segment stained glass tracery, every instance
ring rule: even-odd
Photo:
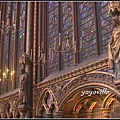
[[[6,65],[8,69],[8,61],[9,55],[8,57],[9,45],[9,36],[8,32],[5,32],[4,39],[5,39],[4,42],[4,46],[3,49],[4,49],[3,53],[4,51],[3,56],[3,68],[4,70]],[[10,10],[10,7],[11,3],[7,3],[6,6],[7,7],[6,11],[6,15],[9,14]],[[5,21],[6,23],[6,18]]]
[[[99,16],[100,16],[99,20],[100,19],[99,23],[100,21],[100,28],[101,32],[99,33],[101,33],[100,37],[101,36],[100,41],[102,48],[101,46],[102,50],[101,49],[102,53],[105,53],[108,49],[108,42],[111,35],[112,27],[111,21],[111,17],[112,16],[108,15],[108,2],[98,2]]]
[[[62,46],[64,50],[64,54],[62,55],[63,61],[62,60],[63,64],[63,69],[65,69],[71,66],[72,64],[73,66],[74,60],[74,52],[73,54],[74,48],[72,42],[73,44],[73,9],[72,7],[73,3],[71,2],[62,2],[61,5],[62,12],[61,13],[62,17],[61,21],[62,27],[62,31],[61,29],[62,33]],[[67,42],[67,40],[70,46],[68,49],[66,46]]]
[[[79,44],[80,48],[82,45],[82,56],[81,54],[82,60],[84,60],[90,58],[96,55],[96,39],[95,26],[95,22],[94,7],[93,2],[80,2],[79,4],[78,2],[79,14],[79,19],[78,17],[79,21],[79,40],[80,46]]]
[[[3,71],[2,76],[3,81],[2,84],[1,88],[2,90],[2,94],[6,92],[6,84],[7,86],[6,80],[8,80],[8,76],[10,75],[3,73],[6,72],[7,69],[9,69],[9,44],[10,46],[9,42],[10,40],[8,30],[7,32],[5,27],[4,36],[3,51],[3,58],[2,71]],[[7,4],[6,2],[6,16],[9,14],[10,14],[11,4],[9,1]],[[7,21],[7,18],[5,17],[3,24],[4,22],[4,25]]]
[[[26,14],[27,10],[26,12],[27,8],[26,10],[26,2],[20,2],[19,13],[19,17],[18,15],[19,19],[19,25],[18,40],[17,55],[17,61],[18,61],[20,56],[25,52],[25,28]],[[17,69],[19,69],[19,67],[20,67],[18,63],[17,64]],[[18,82],[16,82],[16,86],[18,86]],[[19,75],[19,74],[18,72],[17,75],[17,79]]]
[[[24,51],[25,41],[25,21],[26,7],[26,3],[25,2],[21,2],[20,5],[20,10],[19,19],[20,17],[19,22],[19,33],[18,38],[19,36],[18,43],[18,57],[19,59],[19,55],[20,57]]]
[[[57,71],[58,71],[58,53],[56,53],[54,52],[53,54],[53,48],[56,48],[57,47],[58,39],[58,3],[56,2],[49,2],[48,7],[49,8],[48,11],[48,18],[49,16],[48,21],[48,27],[49,25],[48,32],[48,62],[49,60],[48,67],[48,74],[51,74]]]
[[[13,67],[14,53],[14,37],[15,35],[14,30],[13,28],[10,34],[10,54],[9,67],[11,71],[13,71]],[[12,4],[12,12],[13,10],[12,15],[12,23],[10,24],[14,24],[13,21],[15,22],[16,14],[16,4],[14,1]]]

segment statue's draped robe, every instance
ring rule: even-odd
[[[113,29],[112,35],[110,39],[110,41],[108,45],[108,52],[109,64],[109,68],[114,69],[115,73],[115,78],[118,79],[120,78],[120,26],[118,27]]]
[[[20,78],[19,85],[19,99],[21,103],[27,103],[27,77],[28,79],[27,73],[24,73],[20,76],[19,80]]]
[[[110,41],[108,45],[108,51],[109,65],[110,68],[113,68],[113,60],[116,64],[117,63],[120,61],[120,25],[118,28],[114,28],[112,34]]]

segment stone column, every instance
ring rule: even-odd
[[[104,118],[109,118],[110,116],[110,108],[100,108],[102,109],[103,117]]]
[[[36,55],[37,51],[39,51],[38,43],[37,39],[38,35],[38,31],[37,27],[38,29],[38,25],[39,23],[40,25],[39,20],[38,9],[39,11],[38,6],[38,2],[34,2],[34,30],[33,34],[34,32],[33,38],[34,36],[33,41],[34,39],[33,44],[33,53],[36,53],[34,54],[33,55],[33,61],[36,61],[37,61],[36,57],[37,59],[37,53]],[[37,68],[38,70],[36,63],[34,62],[33,65],[33,118],[35,118],[36,110],[36,94],[35,87],[34,87],[37,82]]]
[[[52,117],[51,113],[47,113],[46,116],[46,118],[52,118]]]
[[[38,46],[38,51],[41,51],[41,47],[42,35],[42,31],[43,33],[42,28],[42,23],[43,25],[42,21],[43,22],[41,18],[42,18],[42,13],[43,15],[42,11],[43,12],[42,10],[43,4],[44,3],[40,2],[39,3],[38,9],[39,7],[38,12],[38,18],[39,22],[37,23],[38,29],[37,28],[38,32],[38,36],[37,34],[38,42],[37,41],[38,45],[37,48]],[[37,81],[40,82],[41,80],[41,65],[39,62],[38,67],[38,72]],[[38,58],[40,55],[41,54],[38,54]],[[38,5],[38,2],[37,3]],[[40,47],[40,48],[39,49],[39,47]]]
[[[21,118],[25,118],[26,116],[26,114],[28,110],[26,106],[24,105],[19,105],[18,107],[19,113],[20,111],[20,116]]]
[[[4,118],[4,115],[2,111],[1,114],[1,118]]]
[[[32,45],[33,43],[32,44],[33,41],[33,14],[34,16],[33,11],[34,11],[33,6],[34,3],[32,2],[28,2],[27,13],[27,28],[26,43],[26,53],[30,58]],[[30,109],[26,116],[27,118],[31,118],[32,116],[32,94],[33,96],[32,91],[32,63],[30,60],[29,63],[26,67],[26,71],[28,74],[28,103],[27,104],[28,106],[31,110]]]
[[[22,112],[20,112],[20,114],[21,118],[25,118],[26,113]]]
[[[87,113],[87,117],[89,118],[93,118],[93,111],[92,110],[88,110]]]

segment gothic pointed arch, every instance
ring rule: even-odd
[[[105,92],[109,92],[107,93],[111,92],[117,95],[118,96],[120,96],[120,94],[115,85],[114,81],[114,77],[112,75],[103,73],[90,73],[88,74],[87,74],[83,76],[81,76],[72,80],[69,82],[68,83],[60,92],[59,99],[59,109],[60,111],[63,106],[61,105],[63,105],[72,97],[79,92],[83,90],[88,89],[88,87],[89,85],[89,88],[94,89],[92,88],[97,88],[98,90],[100,89],[109,90]]]
[[[36,115],[42,117],[46,117],[42,115],[43,112],[45,116],[45,114],[50,114],[48,113],[52,114],[52,110],[55,109],[57,111],[58,108],[56,99],[53,92],[48,88],[46,88],[41,94],[38,101],[36,109]]]
[[[20,118],[20,113],[18,109],[19,101],[18,99],[15,103],[14,114],[14,118]]]

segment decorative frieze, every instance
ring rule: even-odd
[[[90,84],[94,83],[95,84],[93,85],[98,84],[106,85],[114,89],[116,89],[116,87],[114,81],[114,75],[110,73],[106,72],[98,71],[101,69],[107,68],[108,67],[107,65],[108,59],[106,58],[101,60],[78,69],[76,69],[70,72],[64,74],[60,76],[53,78],[50,80],[44,81],[40,83],[35,86],[36,88],[37,94],[36,98],[37,96],[36,102],[38,101],[38,97],[40,100],[41,93],[47,88],[51,90],[56,98],[58,105],[59,105],[64,98],[73,90],[76,89],[77,91],[78,87],[83,86],[86,84]]]
[[[11,91],[7,93],[0,96],[0,103],[4,102],[8,100],[12,100],[10,99],[14,100],[12,99],[18,99],[18,89],[14,90],[16,91]]]
[[[76,69],[70,72],[63,74],[59,76],[46,81],[41,82],[36,85],[36,89],[42,88],[43,86],[43,88],[50,85],[55,84],[59,82],[61,82],[72,78],[75,77],[83,75],[85,72],[85,74],[96,70],[102,69],[108,67],[108,63],[107,65],[108,61],[108,58],[104,59],[101,60],[88,65],[80,68],[78,69]]]

